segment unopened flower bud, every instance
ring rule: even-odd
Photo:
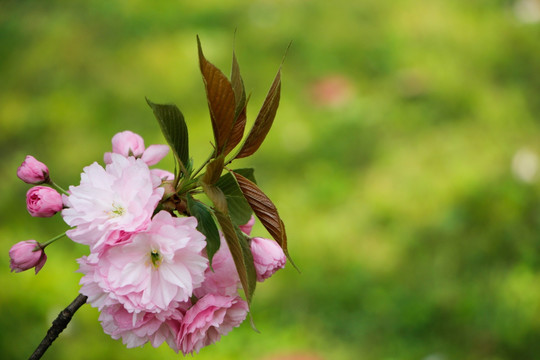
[[[251,242],[251,249],[253,256],[254,263],[257,275],[257,280],[261,282],[273,275],[278,270],[284,267],[286,262],[286,257],[282,249],[276,241],[262,238],[253,238]]]
[[[20,179],[29,184],[41,184],[49,181],[49,171],[46,165],[37,160],[32,156],[28,155],[20,166],[17,170],[17,175]]]
[[[26,199],[27,209],[30,214],[35,217],[50,217],[62,210],[63,206],[62,196],[55,190],[51,188],[43,186],[37,186],[32,188],[27,192]]]
[[[27,270],[35,267],[35,273],[37,274],[45,264],[47,257],[45,253],[36,240],[26,240],[13,245],[9,252],[10,260],[10,265],[11,271],[19,272]]]

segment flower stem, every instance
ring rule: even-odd
[[[40,243],[36,250],[43,249],[50,244],[63,237],[66,236],[66,232],[65,232],[61,234],[60,234],[53,238],[43,243]]]
[[[49,180],[49,184],[53,187],[57,189],[58,191],[64,194],[69,196],[69,193],[53,181],[51,180]]]

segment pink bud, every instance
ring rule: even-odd
[[[145,147],[143,138],[139,135],[128,130],[126,131],[120,132],[113,136],[112,141],[112,147],[113,153],[117,153],[126,156],[131,156],[139,157],[144,153]]]
[[[37,186],[30,189],[27,193],[26,197],[27,209],[30,214],[35,217],[50,217],[61,210],[63,207],[62,197],[57,191],[51,188],[43,186]]]
[[[286,262],[286,257],[282,249],[276,241],[262,238],[253,238],[251,242],[251,250],[253,255],[254,263],[257,275],[257,280],[261,282],[273,275],[278,270],[284,267]]]
[[[47,182],[49,179],[49,171],[46,165],[37,160],[32,156],[28,155],[20,166],[17,170],[17,175],[20,179],[29,184],[41,184]]]
[[[35,273],[37,274],[45,264],[47,257],[44,251],[39,246],[36,240],[29,240],[27,241],[23,241],[13,245],[9,252],[10,260],[10,265],[11,271],[19,272],[27,270],[35,267]]]
[[[240,230],[249,236],[251,232],[255,222],[255,217],[252,215],[250,219],[246,224],[242,225],[239,226]]]

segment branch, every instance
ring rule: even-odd
[[[73,301],[70,305],[67,306],[64,310],[60,312],[58,316],[53,322],[46,335],[42,341],[31,356],[30,356],[29,360],[36,360],[41,358],[45,352],[52,344],[52,343],[67,326],[75,312],[84,304],[86,303],[87,297],[81,294],[79,294]]]

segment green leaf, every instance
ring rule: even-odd
[[[256,184],[246,178],[238,173],[231,172],[235,177],[244,196],[257,217],[270,234],[278,243],[282,248],[285,254],[293,266],[297,268],[289,255],[287,245],[287,238],[284,223],[280,217],[276,207],[270,199],[258,188]]]
[[[246,265],[246,271],[249,291],[250,293],[250,298],[252,298],[256,286],[257,280],[257,276],[250,244],[248,236],[242,232],[238,226],[234,226],[235,231],[241,248],[244,262]]]
[[[251,274],[255,271],[253,260],[249,261],[246,261],[244,253],[246,252],[238,237],[234,226],[230,218],[226,215],[219,211],[216,211],[215,215],[220,225],[235,264],[247,302],[250,305],[256,284],[256,276],[254,281]]]
[[[272,84],[253,126],[239,152],[234,158],[243,158],[252,155],[261,145],[269,131],[272,125],[279,105],[281,86],[281,68],[277,74]]]
[[[206,249],[207,254],[211,267],[213,255],[220,249],[220,237],[218,228],[212,215],[212,210],[202,203],[192,198],[192,196],[187,196],[187,203],[189,212],[197,219],[198,223],[197,228],[201,233],[205,235],[207,244]]]
[[[202,74],[206,92],[207,99],[209,107],[216,148],[218,155],[222,153],[232,130],[235,117],[235,111],[236,107],[234,91],[230,82],[224,74],[215,66],[206,60],[202,51],[201,45],[198,35],[197,38],[200,69]]]
[[[204,182],[201,182],[201,185],[205,193],[212,202],[215,209],[227,215],[228,214],[227,201],[225,196],[222,190],[214,185],[208,184]]]
[[[244,225],[249,221],[252,213],[252,209],[246,200],[235,178],[232,174],[228,173],[223,175],[215,185],[222,190],[226,198],[229,215],[233,223],[237,225]]]
[[[153,103],[147,97],[146,99],[147,103],[152,109],[155,116],[158,121],[162,132],[166,140],[170,146],[186,177],[188,174],[186,169],[190,167],[188,136],[188,130],[182,112],[174,105],[162,105]]]

